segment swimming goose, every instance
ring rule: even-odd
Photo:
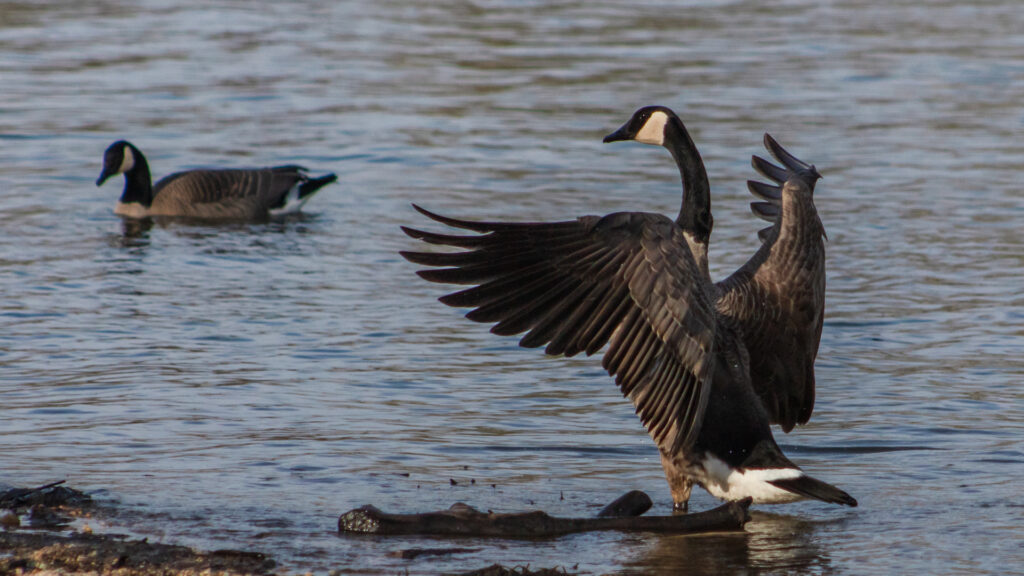
[[[730,293],[730,286],[718,287],[711,282],[707,264],[707,249],[712,223],[706,171],[694,144],[679,118],[665,106],[639,109],[629,121],[604,141],[632,140],[666,147],[677,161],[684,184],[682,207],[676,221],[654,213],[624,212],[560,222],[513,223],[468,221],[438,215],[414,205],[420,213],[443,224],[477,233],[472,235],[448,235],[402,227],[409,236],[429,243],[468,249],[453,253],[401,252],[408,261],[437,268],[417,272],[428,281],[474,285],[441,298],[448,305],[474,308],[466,317],[479,322],[496,322],[491,331],[504,336],[526,332],[519,344],[525,347],[545,346],[548,355],[592,354],[608,346],[601,363],[631,402],[658,448],[676,510],[686,510],[693,484],[698,484],[720,499],[739,500],[749,497],[757,503],[783,503],[809,498],[855,507],[856,501],[844,491],[807,475],[784,455],[770,432],[771,415],[760,400],[751,379],[749,352],[744,343],[740,314],[728,314],[718,310],[718,295]],[[804,190],[818,173],[785,153],[781,160],[788,168],[764,167],[770,175],[785,176],[781,188],[762,184],[755,187],[773,208],[755,207],[766,213],[788,215],[786,196],[793,190]],[[766,243],[778,242],[788,231],[777,221],[778,231],[765,233]],[[737,290],[737,301],[754,290]]]
[[[135,218],[166,216],[213,219],[249,220],[298,211],[320,188],[336,180],[334,173],[311,179],[301,166],[291,165],[254,169],[202,169],[177,172],[162,179],[153,186],[147,161],[138,148],[126,141],[121,140],[110,145],[105,152],[103,170],[95,184],[100,187],[109,177],[124,173],[125,182],[124,190],[114,211],[119,215]]]

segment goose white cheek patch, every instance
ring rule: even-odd
[[[669,117],[664,112],[656,111],[650,116],[636,136],[635,140],[642,143],[656,145],[664,145],[664,129]]]
[[[123,159],[120,167],[117,173],[125,173],[133,168],[135,163],[134,155],[130,147],[125,146],[123,150]]]

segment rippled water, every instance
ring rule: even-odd
[[[290,570],[434,573],[502,564],[561,565],[589,573],[1007,573],[1023,566],[1024,311],[1024,203],[1020,190],[1024,144],[1024,13],[1016,2],[763,3],[461,2],[185,2],[0,2],[0,214],[0,483],[30,485],[62,478],[120,504],[124,516],[112,528],[205,547],[237,547],[270,552]],[[344,538],[333,534],[338,513],[368,502],[391,511],[439,510],[460,499],[483,509],[589,515],[627,489],[645,489],[663,514],[670,503],[655,449],[595,359],[551,359],[491,334],[435,301],[444,288],[420,282],[396,251],[413,246],[397,226],[421,222],[408,203],[475,218],[554,219],[628,209],[677,211],[679,175],[662,149],[599,142],[642,104],[673,106],[689,126],[708,165],[714,196],[713,276],[721,278],[752,254],[760,224],[747,212],[749,161],[766,130],[825,174],[815,197],[830,237],[827,316],[818,363],[819,401],[811,424],[779,439],[794,461],[859,498],[856,510],[811,503],[759,508],[745,533],[692,538],[601,533],[541,542],[464,540],[474,553],[406,561],[387,555],[396,549],[445,544],[413,539]],[[106,145],[126,137],[146,152],[156,176],[190,166],[300,163],[341,176],[297,218],[262,224],[211,227],[170,223],[131,231],[111,212],[120,184],[93,187]],[[715,500],[695,491],[694,509],[712,507]]]

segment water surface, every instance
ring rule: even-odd
[[[62,478],[121,507],[112,529],[209,548],[234,547],[269,552],[290,570],[431,574],[501,564],[560,565],[587,573],[1007,573],[1024,566],[1024,502],[1018,480],[1024,472],[1024,328],[1024,204],[1020,191],[1024,120],[1024,14],[1012,0],[966,5],[955,2],[758,3],[454,2],[119,3],[7,2],[0,9],[0,212],[5,217],[0,246],[0,483],[32,486]],[[813,503],[758,508],[745,533],[699,537],[591,533],[543,542],[467,540],[455,544],[478,552],[409,561],[388,556],[398,548],[446,545],[439,541],[338,537],[333,533],[339,513],[368,502],[390,511],[427,511],[462,501],[499,512],[541,508],[558,515],[591,514],[628,489],[645,489],[663,513],[671,505],[654,446],[595,358],[553,359],[491,334],[435,301],[445,288],[420,281],[396,251],[415,246],[397,227],[423,223],[409,203],[468,217],[538,220],[631,209],[677,212],[678,174],[663,149],[600,141],[642,104],[670,105],[685,119],[708,165],[714,195],[713,276],[721,279],[753,253],[760,222],[749,213],[745,181],[765,130],[825,174],[815,197],[829,235],[827,314],[817,366],[818,402],[810,424],[778,440],[797,463],[859,498],[856,510]],[[299,163],[340,176],[295,219],[257,224],[128,226],[111,213],[120,186],[93,187],[106,145],[127,137],[145,152],[157,177],[188,166]],[[710,495],[694,492],[695,510],[716,505]]]

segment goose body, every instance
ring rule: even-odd
[[[792,271],[780,247],[792,239],[791,251],[804,251],[791,236],[793,194],[808,197],[818,176],[814,168],[795,159],[766,136],[769,149],[787,168],[760,160],[763,173],[781,186],[752,183],[770,207],[754,206],[776,221],[762,236],[764,244],[749,264],[718,286],[711,282],[707,264],[707,248],[713,223],[706,173],[697,149],[679,118],[666,107],[645,107],[604,141],[632,140],[666,147],[674,155],[685,189],[677,220],[647,212],[624,212],[560,222],[511,223],[458,220],[415,208],[433,220],[477,234],[449,235],[402,227],[408,235],[426,242],[466,249],[455,253],[402,252],[408,261],[437,268],[418,272],[426,280],[472,286],[440,298],[447,305],[474,308],[466,316],[475,321],[496,323],[491,332],[510,335],[526,332],[520,343],[524,347],[546,346],[547,354],[592,354],[606,348],[602,364],[630,400],[659,450],[676,509],[685,509],[694,483],[725,500],[753,499],[757,503],[783,503],[807,498],[855,506],[857,501],[841,490],[807,475],[781,452],[769,425],[788,414],[762,398],[790,398],[777,366],[768,362],[753,381],[752,358],[779,350],[747,347],[761,323],[786,323],[791,309],[817,306],[815,298],[795,303],[782,296],[773,300],[754,287],[801,285],[809,281],[802,272]],[[812,312],[812,331],[820,335],[820,318]],[[767,306],[767,312],[747,312],[745,306]]]
[[[105,153],[103,170],[96,183],[99,187],[109,178],[118,174],[124,174],[125,183],[123,192],[114,210],[116,214],[132,218],[143,218],[157,216],[234,220],[252,220],[297,211],[322,187],[336,180],[334,173],[312,179],[302,166],[290,165],[252,169],[201,169],[178,172],[165,177],[153,185],[147,160],[135,146],[126,141],[118,141],[109,146]]]

